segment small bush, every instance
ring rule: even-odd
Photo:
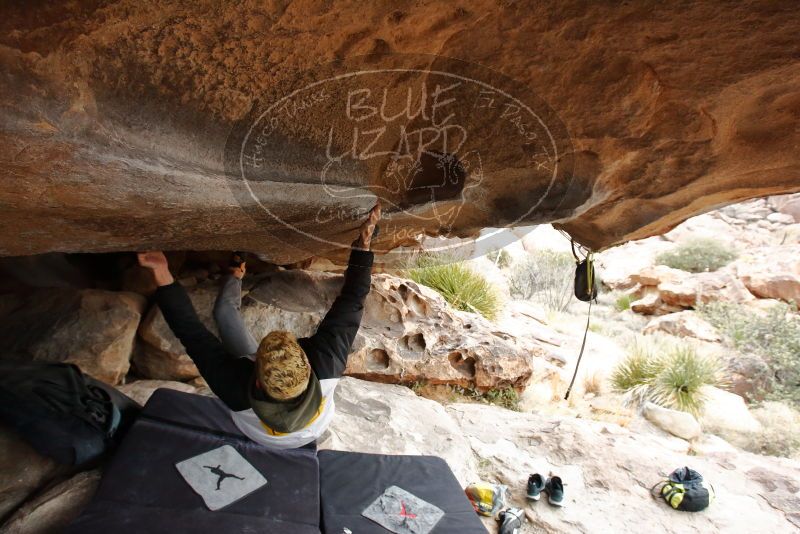
[[[659,254],[656,258],[656,263],[670,267],[694,273],[715,271],[731,262],[737,255],[735,251],[713,239],[705,238],[696,238],[677,245],[671,250]]]
[[[664,366],[657,375],[652,384],[652,399],[658,404],[666,407],[683,411],[696,415],[701,415],[706,399],[702,392],[702,388],[707,385],[719,385],[722,381],[722,365],[717,359],[698,355],[694,349],[688,346],[681,346],[676,348],[663,359]]]
[[[504,269],[510,267],[513,262],[513,259],[511,255],[507,250],[503,249],[499,249],[497,250],[491,251],[486,254],[486,257],[495,264],[498,268]]]
[[[722,302],[712,302],[698,307],[698,312],[724,336],[727,343],[741,352],[758,354],[770,367],[770,374],[767,378],[770,391],[764,392],[767,399],[790,402],[796,406],[800,406],[800,321],[795,313],[797,309],[793,306],[776,304],[764,314],[755,312],[742,305]]]
[[[517,298],[528,299],[536,298],[550,310],[555,311],[565,311],[573,295],[574,259],[569,253],[543,250],[534,254],[513,268],[509,280],[509,288],[512,295]]]
[[[428,255],[423,255],[416,259],[413,265],[406,270],[408,277],[418,283],[430,287],[436,291],[455,308],[459,310],[478,313],[489,319],[494,319],[501,310],[501,300],[493,285],[481,275],[472,270],[462,262],[449,262],[444,258]]]
[[[753,416],[761,423],[763,431],[751,435],[751,441],[746,449],[759,454],[796,458],[800,452],[800,412],[785,404],[778,402],[767,402],[752,411]]]
[[[593,373],[585,375],[583,379],[584,394],[593,394],[598,395],[603,393],[604,389],[604,376],[598,371],[593,372]]]
[[[612,385],[616,391],[629,394],[633,400],[639,403],[650,401],[668,408],[684,411],[696,416],[701,415],[706,399],[701,389],[707,385],[719,385],[722,381],[724,368],[720,362],[714,358],[699,355],[693,348],[687,345],[678,345],[668,348],[662,354],[654,354],[651,348],[636,343],[628,355],[615,369],[611,378]]]
[[[622,312],[630,309],[633,299],[630,294],[622,294],[616,298],[615,302],[614,307],[618,312]]]
[[[615,391],[620,392],[628,392],[639,386],[651,384],[661,369],[661,365],[657,358],[653,357],[648,348],[639,342],[634,342],[633,346],[629,349],[627,357],[618,364],[611,375],[611,384]]]
[[[519,396],[515,389],[511,388],[503,388],[499,389],[490,389],[483,395],[484,399],[491,404],[494,404],[515,411],[520,411],[519,404]]]

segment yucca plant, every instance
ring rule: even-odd
[[[697,416],[701,414],[706,400],[703,390],[704,386],[719,385],[723,381],[724,367],[716,358],[699,355],[693,347],[686,345],[678,345],[670,347],[648,346],[638,342],[632,346],[627,357],[617,365],[611,377],[611,382],[615,391],[628,394],[630,401],[638,404],[650,401],[665,407],[684,411]]]
[[[690,346],[677,346],[663,360],[663,366],[653,381],[651,388],[651,398],[656,404],[690,413],[696,416],[700,415],[707,399],[703,392],[703,386],[718,385],[722,380],[722,366],[717,359],[700,355]]]
[[[464,311],[478,313],[491,320],[495,318],[501,309],[501,300],[494,286],[480,274],[474,271],[462,262],[450,261],[446,258],[429,255],[420,255],[405,272],[409,278],[420,284],[430,287],[436,291],[455,308]]]

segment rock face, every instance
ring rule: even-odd
[[[524,387],[532,374],[531,359],[549,354],[533,342],[523,341],[493,325],[478,315],[454,310],[434,291],[408,280],[377,273],[366,301],[364,316],[346,369],[349,375],[376,381],[408,384],[419,381],[435,384],[454,384],[486,390],[491,388]],[[244,321],[257,340],[273,330],[290,330],[300,337],[311,335],[339,292],[343,276],[309,271],[291,270],[266,275],[252,288],[242,307]],[[145,345],[134,360],[138,369],[147,377],[168,380],[181,380],[197,376],[197,371],[180,343],[169,330],[159,310],[153,308],[140,328],[140,336]],[[202,321],[213,331],[212,309],[216,293],[215,284],[203,284],[187,289]]]
[[[659,265],[644,269],[640,272],[631,275],[625,280],[619,282],[619,287],[635,287],[633,294],[636,298],[631,304],[631,309],[638,313],[653,315],[663,315],[694,307],[699,304],[717,300],[726,302],[747,303],[754,301],[754,297],[740,279],[729,271],[692,273]]]
[[[15,300],[0,315],[0,354],[28,357],[38,361],[74,363],[86,373],[109,384],[118,384],[128,371],[137,327],[145,306],[145,299],[138,294],[97,290],[78,290],[62,288],[49,288],[35,291],[22,297],[11,295],[3,296],[2,300]]]
[[[698,422],[691,414],[662,407],[650,402],[645,404],[643,412],[645,417],[651,422],[663,430],[683,439],[688,440],[692,440],[700,436],[702,432],[702,428]]]
[[[197,388],[189,384],[181,382],[161,380],[139,380],[119,386],[117,389],[141,405],[144,406],[156,389],[163,388],[171,389],[189,393],[197,393]]]
[[[101,474],[99,470],[95,470],[80,473],[69,479],[49,489],[25,504],[14,513],[2,527],[3,532],[10,534],[44,534],[52,532],[59,532],[73,521],[89,503],[99,484]]]
[[[38,489],[48,482],[66,471],[52,460],[39,454],[21,439],[19,435],[6,427],[1,425],[0,430],[0,487],[0,520],[4,517]]]
[[[758,432],[762,431],[762,426],[750,412],[741,396],[718,388],[709,386],[703,389],[703,393],[706,397],[703,415],[701,419],[704,429],[709,432],[719,433],[732,432],[739,433]]]
[[[690,337],[709,342],[717,342],[722,339],[713,326],[693,312],[694,311],[686,311],[672,313],[652,319],[646,326],[642,333],[649,334],[663,332],[674,336],[683,337]]]
[[[522,532],[721,532],[746,532],[740,518],[747,517],[749,526],[755,521],[764,532],[793,532],[797,527],[797,493],[800,488],[800,464],[795,461],[762,457],[737,451],[723,442],[698,456],[676,451],[671,441],[682,441],[650,434],[640,434],[612,423],[515,412],[480,404],[454,404],[443,407],[426,399],[416,398],[405,388],[344,379],[337,390],[337,413],[323,448],[403,454],[435,454],[444,457],[462,484],[482,480],[509,485],[511,504],[530,511],[529,520]],[[698,470],[718,489],[718,500],[702,514],[679,513],[651,497],[648,490],[673,469],[686,465]],[[535,472],[560,475],[566,484],[566,508],[553,508],[543,501],[532,505],[524,497],[527,475]],[[379,440],[364,438],[388,432],[388,438]],[[753,484],[740,484],[744,473]]]
[[[788,302],[800,303],[800,246],[796,245],[789,246],[785,245],[780,247],[772,247],[760,249],[753,251],[736,261],[732,267],[745,285],[756,297],[781,300]]]
[[[625,3],[481,2],[464,7],[433,4],[410,9],[385,3],[340,2],[334,12],[307,2],[228,5],[205,0],[187,5],[125,0],[111,4],[4,5],[0,27],[0,103],[0,153],[9,177],[0,183],[1,255],[20,255],[51,251],[99,251],[145,249],[249,249],[281,264],[332,253],[334,246],[316,241],[316,251],[274,220],[261,225],[244,216],[227,183],[221,155],[231,126],[259,100],[277,100],[304,70],[332,60],[365,54],[409,52],[439,54],[425,67],[438,68],[450,56],[494,68],[549,104],[572,141],[563,158],[569,167],[546,182],[536,164],[508,153],[508,137],[479,130],[471,138],[481,149],[485,179],[468,194],[459,216],[448,225],[451,235],[475,235],[480,228],[507,224],[509,216],[524,214],[520,224],[556,221],[583,243],[596,248],[665,231],[687,217],[724,203],[800,189],[797,119],[800,98],[800,44],[795,37],[800,15],[791,1],[768,5],[750,0],[725,9],[710,0],[683,6],[649,1]],[[299,165],[278,165],[267,158],[264,170],[281,183],[280,194],[269,197],[268,210],[295,225],[313,221],[320,208],[362,209],[372,200],[332,202],[323,185],[311,179],[320,173],[307,147],[325,148],[331,118],[322,110],[302,143],[291,120],[280,121],[268,149],[298,156]],[[414,240],[417,232],[446,233],[445,227],[422,222],[407,211],[388,214],[382,242],[388,248]],[[357,186],[380,185],[387,158],[355,162],[335,179]],[[407,189],[398,194],[420,213],[450,207],[446,199],[433,206]],[[353,232],[358,223],[341,221],[322,229],[323,236],[338,239]],[[400,109],[407,95],[395,90],[385,113]],[[345,153],[353,136],[332,139],[334,153]],[[389,149],[400,139],[395,132],[385,143]]]

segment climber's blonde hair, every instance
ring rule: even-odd
[[[256,353],[256,366],[257,380],[266,393],[271,397],[278,400],[289,400],[302,394],[308,386],[311,370],[307,356],[292,333],[284,331],[273,331],[263,338]]]

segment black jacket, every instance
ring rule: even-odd
[[[226,353],[219,339],[206,328],[199,319],[184,288],[176,282],[170,285],[159,287],[155,297],[167,323],[182,344],[213,392],[233,411],[242,411],[250,408],[248,390],[254,381],[254,362],[248,358],[237,358]],[[341,377],[346,367],[348,355],[360,325],[365,299],[370,289],[373,252],[355,250],[351,252],[341,292],[321,322],[315,334],[310,337],[297,339],[309,359],[311,367],[319,380]]]

